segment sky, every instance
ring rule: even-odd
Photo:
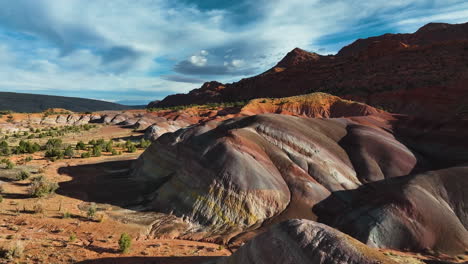
[[[468,23],[468,2],[464,0],[374,0],[370,1],[346,0],[125,0],[0,0],[0,91],[8,91],[82,97],[129,104],[143,104],[176,93],[183,93],[200,86],[206,81],[215,80],[226,83],[232,82],[261,73],[273,66],[288,52],[296,47],[321,54],[334,54],[341,48],[357,39],[388,33],[410,33],[429,22]]]

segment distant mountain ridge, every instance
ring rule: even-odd
[[[0,110],[11,110],[15,112],[41,112],[51,108],[61,108],[77,112],[89,112],[109,110],[124,110],[133,109],[133,106],[127,106],[110,102],[91,99],[46,95],[32,94],[8,92],[0,92]]]
[[[390,34],[358,40],[340,50],[336,55],[323,56],[297,48],[288,53],[277,65],[264,73],[229,84],[224,84],[217,82],[207,82],[201,88],[193,90],[186,94],[171,95],[159,102],[151,104],[151,107],[161,107],[191,104],[203,104],[213,102],[238,101],[266,97],[278,98],[316,92],[324,92],[373,105],[398,113],[413,113],[444,115],[459,115],[468,111],[468,87],[468,76],[468,23],[458,24],[430,23],[411,34]],[[462,108],[467,104],[467,109]]]

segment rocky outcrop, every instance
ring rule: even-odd
[[[184,128],[190,125],[192,125],[186,121],[182,120],[175,120],[177,121],[169,120],[163,120],[161,121],[155,122],[154,124],[150,126],[145,130],[145,134],[144,136],[145,138],[153,141],[155,140],[164,134],[170,132],[174,132],[182,128]]]
[[[275,99],[265,98],[255,99],[251,101],[241,109],[241,114],[246,115],[251,115],[269,113],[273,113],[300,116],[318,118],[343,117],[358,116],[366,116],[374,114],[386,114],[385,112],[361,103],[342,99],[338,97],[323,93],[313,93],[311,94]]]
[[[371,246],[376,247],[402,249],[419,252],[431,249],[443,253],[452,255],[463,254],[468,247],[468,215],[466,209],[468,201],[468,196],[465,191],[468,187],[468,181],[465,176],[468,172],[468,167],[454,167],[396,179],[369,184],[355,190],[331,194],[329,198],[315,206],[314,211],[320,216],[319,220],[348,234]]]
[[[445,118],[460,114],[466,117],[468,90],[465,85],[468,81],[468,67],[465,63],[468,59],[468,23],[455,25],[445,24],[429,24],[412,34],[388,34],[381,36],[358,41],[342,49],[336,56],[322,56],[299,49],[294,49],[273,68],[255,77],[247,78],[233,84],[207,83],[202,87],[187,94],[169,96],[157,104],[158,107],[193,104],[203,104],[209,102],[238,101],[266,97],[284,97],[315,92],[325,92],[381,107],[392,112],[423,116],[428,115]]]
[[[294,219],[278,224],[274,226],[266,232],[256,237],[243,246],[231,256],[220,259],[214,263],[221,264],[232,264],[236,263],[251,264],[269,264],[273,263],[294,264],[304,264],[308,263],[321,264],[334,264],[338,263],[357,264],[397,264],[382,253],[365,245],[351,237],[325,225],[311,221]]]

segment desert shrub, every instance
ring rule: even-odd
[[[132,152],[136,152],[137,149],[134,143],[130,141],[128,141],[125,143],[125,147],[127,151],[127,152],[134,153]]]
[[[9,160],[7,160],[6,163],[6,167],[4,168],[9,169],[13,169],[15,165],[14,163]]]
[[[87,143],[90,145],[94,145],[92,146],[96,145],[96,140],[92,139],[94,140],[91,140]]]
[[[67,211],[62,214],[62,219],[67,219],[71,218],[71,213]]]
[[[0,195],[0,203],[4,202],[3,201],[3,197],[4,196]]]
[[[92,149],[92,155],[96,157],[97,157],[101,156],[102,148],[100,145],[95,145]]]
[[[16,154],[29,153],[31,154],[36,152],[40,150],[41,149],[40,145],[36,143],[32,143],[28,141],[21,140],[19,143],[19,145],[15,148],[15,152]]]
[[[88,209],[87,214],[88,219],[93,220],[95,216],[97,211],[97,207],[95,203],[91,203],[91,204]]]
[[[25,162],[29,162],[33,160],[33,157],[32,156],[28,156],[25,158]]]
[[[120,238],[118,242],[120,251],[123,253],[127,253],[130,251],[131,245],[131,238],[127,233],[123,233]]]
[[[58,188],[59,187],[57,183],[49,181],[43,176],[39,176],[34,178],[33,178],[29,187],[29,194],[34,197],[42,197],[46,196],[55,192]]]
[[[150,146],[151,145],[151,141],[149,140],[143,139],[143,137],[140,141],[139,146],[141,148],[146,148]]]
[[[24,170],[23,170],[21,171],[20,171],[16,177],[17,180],[25,180],[29,178],[30,177],[30,173]]]
[[[56,160],[57,158],[59,159],[64,157],[64,152],[59,149],[50,149],[45,152],[45,157],[55,158],[50,160]]]
[[[82,127],[85,131],[89,131],[92,127],[92,126],[88,124],[84,124]]]
[[[90,158],[91,156],[92,155],[88,152],[84,152],[82,153],[81,154],[81,158]]]
[[[104,151],[107,152],[112,152],[113,150],[113,142],[114,141],[110,140],[105,144]]]
[[[68,146],[64,151],[64,156],[65,156],[69,158],[73,158],[74,154],[74,150],[73,149],[71,146]]]
[[[104,146],[105,144],[105,140],[103,139],[99,139],[96,141],[96,145]]]
[[[0,154],[4,156],[12,155],[11,154],[11,150],[8,143],[4,140],[0,142]],[[7,138],[7,136],[4,137]]]
[[[46,144],[45,147],[46,150],[55,149],[60,149],[62,146],[62,141],[61,139],[53,138],[54,139],[49,139]]]
[[[86,148],[86,146],[84,142],[83,141],[79,141],[76,145],[76,147],[75,145],[76,150],[85,150]]]
[[[75,233],[71,233],[73,234],[70,234],[69,239],[70,242],[74,242],[75,241],[77,237]]]
[[[113,149],[112,148],[111,154],[114,156],[119,155],[119,152],[117,150]]]

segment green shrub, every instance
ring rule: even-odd
[[[59,187],[57,183],[48,181],[44,176],[39,176],[32,179],[29,189],[29,193],[34,197],[43,197],[54,193],[58,188]]]
[[[62,215],[62,219],[66,219],[71,218],[71,212],[70,214],[67,210],[67,212],[64,212]]]
[[[86,148],[86,146],[84,142],[83,141],[79,141],[76,145],[76,150],[85,150]]]
[[[142,139],[141,138],[139,145],[140,148],[146,148],[150,146],[151,145],[151,141],[150,140]]]
[[[65,156],[69,158],[73,158],[74,154],[74,150],[73,149],[71,146],[68,146],[64,151],[64,156]]]
[[[112,152],[113,150],[113,142],[112,140],[108,140],[110,141],[106,143],[104,149],[105,152]]]
[[[9,160],[6,162],[6,169],[13,169],[15,165],[14,163]]]
[[[118,242],[120,251],[123,253],[127,253],[130,251],[131,245],[131,238],[127,233],[123,233],[120,238]]]
[[[95,145],[92,150],[92,155],[96,157],[97,157],[101,156],[102,148],[100,145]]]
[[[25,158],[25,162],[29,162],[33,160],[33,157],[32,156],[28,156]]]
[[[11,154],[11,150],[8,143],[4,140],[0,142],[0,154],[4,156],[12,155]],[[6,139],[9,136],[5,136]]]
[[[29,178],[30,177],[30,173],[26,171],[23,170],[19,172],[16,178],[18,180],[25,180]]]
[[[52,157],[59,158],[63,158],[64,154],[60,149],[50,149],[45,152],[45,157]]]
[[[95,203],[91,203],[90,207],[88,208],[87,215],[88,219],[93,220],[95,216],[97,211],[97,208]]]
[[[92,155],[88,152],[84,152],[82,153],[81,154],[81,158],[90,158],[91,156]]]
[[[19,143],[18,147],[16,147],[15,152],[17,154],[28,153],[32,154],[40,150],[41,149],[40,145],[36,143],[32,143],[28,141],[21,140]]]

